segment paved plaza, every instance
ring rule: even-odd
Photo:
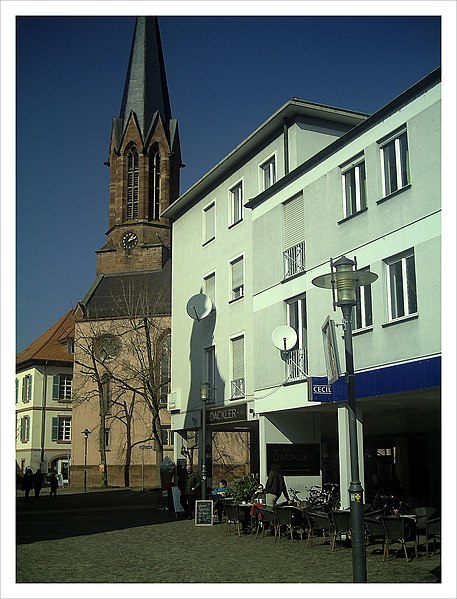
[[[352,554],[350,548],[339,546],[334,552],[319,538],[307,549],[305,541],[284,539],[275,542],[273,536],[224,534],[224,523],[209,527],[196,527],[193,521],[175,517],[174,512],[159,508],[159,494],[154,490],[90,490],[86,493],[62,490],[54,500],[49,497],[49,490],[43,488],[43,495],[36,501],[32,495],[27,501],[19,492],[17,499],[17,583],[317,583],[352,583]],[[369,583],[439,583],[441,575],[441,552],[427,558],[422,551],[419,558],[406,562],[405,557],[394,556],[383,562],[379,545],[367,546],[367,574]],[[429,594],[439,597],[438,588],[429,588]]]

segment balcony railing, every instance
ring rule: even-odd
[[[287,358],[288,374],[288,380],[291,381],[303,380],[307,378],[308,366],[308,357],[306,349],[296,349],[288,352]]]
[[[284,278],[286,279],[302,272],[305,272],[305,243],[304,241],[289,248],[283,252],[284,260],[284,271],[285,273]]]
[[[239,378],[232,381],[231,382],[231,398],[233,399],[237,398],[244,397],[245,393],[245,382],[244,378]]]

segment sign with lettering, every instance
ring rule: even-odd
[[[216,408],[206,410],[206,420],[208,424],[220,424],[229,422],[246,421],[247,419],[247,403],[246,403]]]
[[[212,526],[213,522],[213,500],[196,500],[195,505],[195,526]]]
[[[281,473],[284,475],[319,476],[321,463],[320,454],[320,444],[271,444],[267,443],[267,468],[269,472],[272,463],[278,463],[281,468]]]
[[[309,386],[309,390],[310,394],[309,401],[320,402],[330,402],[347,401],[347,385],[344,377],[339,378],[335,383],[329,385],[327,377],[313,377],[311,379],[311,383]]]

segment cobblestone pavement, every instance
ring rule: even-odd
[[[304,583],[352,583],[352,553],[350,548],[339,546],[334,552],[319,538],[307,549],[305,541],[285,539],[277,541],[271,536],[225,534],[225,524],[219,524],[209,527],[196,527],[193,521],[175,517],[174,512],[160,509],[156,491],[123,490],[77,493],[63,491],[54,501],[46,493],[39,499],[18,497],[16,522],[17,546],[17,583],[24,583]],[[367,546],[367,575],[369,583],[439,583],[441,575],[441,552],[427,558],[424,553],[407,563],[404,557],[394,556],[383,562],[379,545]],[[436,593],[439,586],[428,590],[434,597],[443,596]],[[401,596],[390,592],[386,596]]]

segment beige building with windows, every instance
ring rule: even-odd
[[[45,473],[55,470],[60,475],[62,484],[69,484],[69,466],[71,459],[72,421],[72,397],[74,342],[74,311],[70,311],[42,335],[16,357],[16,458],[18,474],[20,478],[28,466],[35,472],[39,467]]]

